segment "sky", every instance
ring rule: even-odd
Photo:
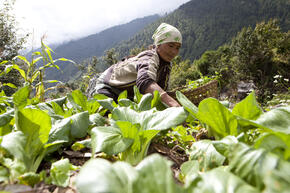
[[[90,35],[96,33],[113,26],[126,23],[131,21],[134,19],[154,14],[163,14],[168,13],[176,9],[181,5],[189,1],[190,0],[104,0],[25,0],[16,0],[14,8],[14,12],[20,29],[20,33],[31,33],[30,37],[27,42],[27,46],[36,47],[40,44],[40,38],[45,34],[45,44],[58,44]]]

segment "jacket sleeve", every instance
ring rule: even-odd
[[[153,55],[155,54],[147,53],[139,58],[137,66],[137,76],[136,85],[141,93],[144,94],[146,89],[152,82],[156,82],[157,76],[157,72],[159,64],[159,61],[158,56]]]

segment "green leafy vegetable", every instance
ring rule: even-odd
[[[74,166],[69,162],[70,161],[66,158],[53,163],[51,167],[50,173],[50,177],[53,185],[54,184],[58,186],[65,187],[66,187],[69,185],[70,173],[70,171],[75,170],[78,168]]]
[[[91,160],[84,165],[81,169],[76,181],[76,185],[77,189],[80,193],[99,193],[103,192],[118,193],[136,193],[134,192],[143,193],[147,193],[151,192],[158,193],[174,193],[178,192],[182,193],[183,191],[179,185],[175,184],[170,167],[171,163],[167,160],[159,155],[155,154],[147,157],[135,168],[127,163],[121,162],[117,162],[113,164],[103,159],[95,159]]]
[[[150,142],[153,138],[160,130],[164,130],[177,125],[185,121],[187,114],[183,108],[179,108],[175,107],[169,108],[163,111],[157,111],[153,109],[146,111],[138,112],[133,110],[129,107],[116,107],[112,112],[112,127],[97,127],[92,130],[92,141],[93,153],[95,152],[102,151],[109,154],[114,154],[121,153],[120,156],[121,160],[125,160],[129,162],[134,165],[138,163],[146,156],[147,152]]]
[[[199,168],[201,172],[207,171],[216,167],[223,165],[224,162],[226,158],[217,151],[213,145],[211,141],[207,140],[200,140],[202,141],[194,142],[189,151],[190,159],[191,160],[197,160],[199,164]]]

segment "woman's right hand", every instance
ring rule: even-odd
[[[164,91],[165,92],[161,93],[160,98],[161,96],[161,101],[168,105],[168,106],[173,107],[181,107],[181,105],[174,99]]]

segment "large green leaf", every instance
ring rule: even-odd
[[[30,88],[29,86],[25,86],[25,87],[20,88],[18,91],[13,94],[13,102],[16,108],[21,109],[25,107],[27,103],[27,98],[28,100],[30,92]]]
[[[47,153],[50,153],[55,151],[61,147],[64,143],[70,144],[72,142],[77,138],[82,138],[86,136],[88,131],[89,121],[89,117],[88,112],[82,112],[61,120],[57,120],[53,125],[51,131],[49,135],[49,139],[47,143],[48,147],[47,148]]]
[[[281,132],[286,134],[290,134],[290,106],[285,106],[287,107],[282,107],[271,110],[265,113],[258,118],[255,122],[274,131]]]
[[[112,127],[98,127],[100,134],[95,136],[98,137],[95,143],[98,143],[96,151],[103,151],[109,154],[114,154],[122,152],[120,158],[129,162],[134,165],[140,162],[147,153],[148,148],[151,140],[160,130],[164,130],[182,123],[186,120],[187,114],[182,107],[175,107],[169,108],[163,111],[156,111],[156,109],[153,109],[146,111],[137,112],[129,107],[118,107],[113,110],[112,115]],[[130,146],[128,150],[127,148]]]
[[[18,129],[22,131],[28,138],[29,142],[28,143],[33,146],[29,147],[31,148],[38,148],[39,146],[40,145],[36,142],[39,141],[43,144],[45,144],[48,140],[49,133],[51,128],[51,119],[49,115],[45,112],[37,109],[25,108],[27,109],[21,109],[23,110],[17,112],[18,120],[17,118],[18,124]]]
[[[129,107],[116,107],[112,112],[112,119],[116,121],[128,121],[132,123],[132,124],[136,124],[137,123],[141,124],[141,123],[144,119],[144,117],[148,117],[156,111],[155,109],[152,109],[148,111],[138,112],[134,110]]]
[[[52,145],[47,148],[47,153],[50,153],[55,151],[61,147],[62,145],[62,143],[67,143],[71,141],[70,136],[71,124],[71,120],[68,118],[60,120],[59,120],[54,123],[50,132],[49,137],[47,144],[51,144]]]
[[[138,173],[138,177],[134,184],[133,183],[133,188],[134,192],[143,193],[153,193],[151,192],[158,193],[182,193],[183,191],[181,187],[176,184],[173,178],[172,173],[171,166],[171,162],[157,154],[154,154],[147,157],[135,167]]]
[[[183,163],[180,168],[181,172],[181,175],[180,175],[182,179],[181,179],[184,183],[185,188],[190,186],[192,181],[198,176],[200,170],[199,169],[199,162],[196,160],[190,160]]]
[[[256,120],[263,112],[261,108],[257,102],[256,100],[254,91],[250,94],[243,100],[237,104],[235,106],[232,111],[233,114],[236,115],[237,115],[246,119],[252,120]]]
[[[146,111],[151,109],[151,102],[153,98],[151,93],[146,93],[148,94],[143,95],[139,103],[138,104],[138,111]]]
[[[119,128],[111,127],[94,127],[91,131],[91,139],[92,137],[91,143],[93,151],[93,154],[97,152],[104,152],[110,155],[117,154],[121,152],[126,150],[132,144],[134,140],[132,139],[123,137],[121,132]]]
[[[76,181],[76,185],[78,192],[83,193],[133,193],[138,192],[133,190],[133,183],[137,177],[137,173],[132,166],[126,163],[122,162],[117,162],[113,164],[106,160],[102,159],[92,159],[85,164],[81,169],[77,177]]]
[[[74,90],[71,94],[73,99],[75,103],[81,107],[83,111],[86,111],[87,109],[87,97],[79,90]]]
[[[61,112],[62,110],[60,106],[56,103],[54,102],[50,102],[52,103],[39,103],[36,107],[41,110],[46,112],[51,118],[53,122],[56,120],[63,119],[64,113],[65,112]]]
[[[71,136],[74,138],[81,138],[86,136],[87,134],[88,129],[89,125],[89,113],[86,111],[74,115],[68,118],[71,119]]]
[[[133,145],[132,143],[131,149],[134,151],[132,152],[140,151],[141,149],[141,145],[139,133],[140,125],[138,124],[133,124],[127,121],[117,121],[116,124],[120,129],[121,133],[124,138],[129,138],[134,140]]]
[[[132,107],[133,109],[137,109],[137,107],[138,105],[134,102],[129,99],[121,99],[118,101],[118,105],[122,107]]]
[[[94,159],[89,161],[82,167],[78,176],[77,175],[76,184],[77,190],[81,193],[105,193],[103,192],[112,193],[162,193],[183,193],[182,187],[175,184],[170,166],[171,164],[167,159],[163,158],[160,155],[156,154],[147,157],[135,168],[126,163],[122,162],[110,163],[109,161],[102,159]]]
[[[283,170],[286,168],[290,168],[289,164],[273,154],[269,153],[263,149],[259,149],[255,150],[242,143],[239,143],[232,147],[232,150],[228,157],[229,161],[229,169],[231,172],[245,180],[248,183],[256,187],[261,191],[265,186],[265,180],[268,175],[275,171],[277,172],[277,174],[283,175],[285,172],[289,174],[290,170]],[[283,167],[283,165],[288,165],[287,167]]]
[[[257,148],[262,148],[273,153],[274,153],[283,159],[288,160],[290,157],[290,135],[288,135],[284,133],[274,132],[270,132],[272,133],[264,133],[259,136],[255,141],[254,147]]]
[[[138,104],[141,100],[143,96],[139,91],[140,90],[136,87],[138,86],[134,86],[133,88],[134,92],[134,102]]]
[[[197,116],[198,108],[184,95],[179,91],[176,91],[176,95],[177,99],[182,106],[194,117],[196,118]]]
[[[16,120],[17,129],[23,132],[27,139],[26,140],[25,149],[24,153],[30,160],[25,162],[26,168],[27,166],[27,171],[36,172],[37,169],[41,161],[45,155],[45,144],[49,138],[49,133],[51,129],[51,119],[49,115],[43,111],[36,109],[27,108],[16,111],[16,116],[15,120]]]
[[[263,193],[287,193],[289,192],[290,182],[290,164],[286,162],[281,162],[279,166],[280,170],[281,171],[273,170],[265,177],[265,183],[266,187]]]
[[[197,117],[201,122],[206,123],[209,127],[209,133],[214,136],[218,139],[222,138],[228,135],[232,135],[236,136],[238,133],[237,126],[238,128],[238,123],[236,117],[225,107],[216,99],[212,98],[207,98],[209,99],[204,99],[199,105],[198,110]]]
[[[128,138],[134,140],[133,144],[127,149],[120,154],[120,159],[128,162],[132,164],[132,165],[136,165],[147,155],[147,151],[149,147],[149,145],[151,141],[159,132],[159,130],[140,130],[140,124],[133,124],[129,122],[121,121],[117,121],[116,124],[120,129],[122,133],[123,137]]]
[[[161,111],[159,111],[155,112],[147,117],[144,116],[142,122],[140,123],[142,128],[142,130],[164,130],[178,125],[183,123],[186,119],[188,115],[188,113],[181,107],[171,107]]]
[[[64,97],[62,97],[48,101],[47,103],[50,104],[53,102],[57,103],[58,105],[62,107],[66,102],[67,98],[66,96]]]
[[[218,152],[215,148],[210,140],[200,140],[202,141],[194,142],[189,151],[188,151],[190,156],[190,160],[197,160],[199,164],[199,170],[203,172],[214,168],[219,166],[223,165],[224,161],[225,161],[225,157]]]
[[[127,99],[128,92],[126,91],[128,90],[124,90],[124,91],[120,93],[117,100],[119,104],[119,101],[122,99]]]
[[[232,136],[227,136],[221,140],[218,140],[212,141],[212,143],[217,151],[224,156],[228,156],[230,152],[230,147],[233,146],[238,143],[238,141],[236,137]]]
[[[127,107],[119,107],[114,109],[112,113],[112,117],[114,120],[127,121],[131,122],[132,124],[139,123],[141,127],[141,130],[164,130],[182,123],[184,122],[187,116],[187,114],[182,107],[174,107],[168,108],[162,111],[157,111],[153,109],[152,109],[148,111],[137,112]]]
[[[3,148],[11,155],[15,158],[16,158],[22,161],[26,161],[27,157],[25,152],[25,148],[27,137],[20,131],[16,131],[18,132],[13,132],[8,134],[4,136],[0,145]]]
[[[89,99],[87,102],[87,107],[89,114],[93,114],[97,112],[99,109],[101,105],[100,104],[96,99]]]
[[[90,125],[99,126],[103,126],[107,123],[107,119],[99,114],[100,113],[94,113],[96,114],[91,114],[89,117]]]
[[[217,168],[212,170],[201,175],[202,180],[198,183],[198,186],[194,189],[193,193],[260,193],[260,191],[253,187],[248,184],[238,177],[229,172],[225,171],[220,168]]]
[[[114,108],[118,106],[117,105],[113,99],[111,98],[106,98],[108,99],[97,100],[103,108],[110,110],[108,111],[113,111]]]

